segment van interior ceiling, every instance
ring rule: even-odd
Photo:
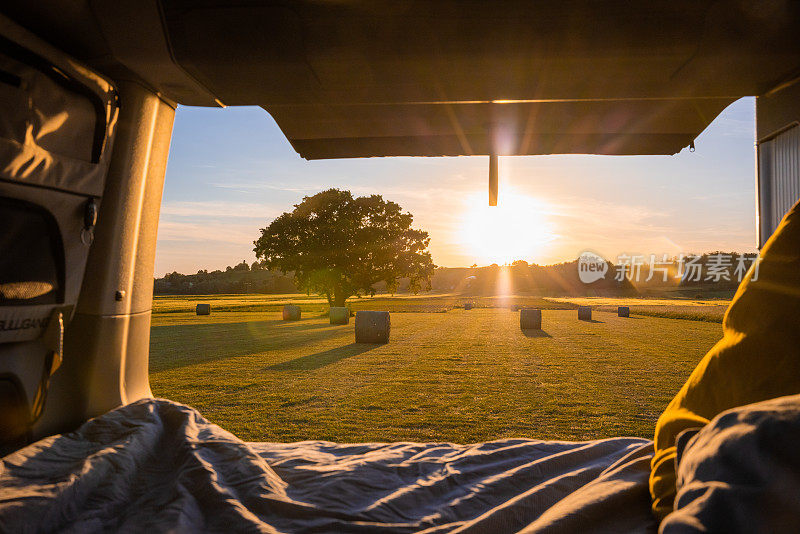
[[[173,121],[177,105],[215,107],[256,105],[271,115],[298,155],[306,160],[395,156],[489,156],[490,202],[497,199],[497,156],[556,154],[671,155],[694,145],[695,140],[729,104],[744,96],[756,96],[758,245],[763,248],[800,192],[782,194],[800,180],[800,163],[784,155],[800,146],[800,1],[781,0],[767,2],[662,0],[643,2],[413,1],[329,1],[43,0],[6,2],[0,9],[0,348],[0,441],[5,455],[47,436],[76,430],[90,419],[151,396],[148,363],[156,236]],[[479,521],[477,531],[501,531],[503,526]]]

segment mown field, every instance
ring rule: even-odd
[[[682,319],[722,323],[725,312],[730,303],[730,299],[725,298],[713,299],[673,299],[580,297],[581,298],[547,298],[548,301],[558,303],[592,306],[595,310],[606,311],[616,311],[618,306],[629,306],[632,314],[677,319]]]
[[[458,294],[446,294],[398,295],[394,296],[380,295],[349,299],[347,305],[354,310],[371,310],[376,309],[399,313],[408,312],[443,312],[456,307],[463,307],[463,303],[470,302],[477,307],[535,306],[544,309],[576,309],[578,304],[552,299],[527,296],[489,296],[465,297]],[[328,308],[328,303],[323,297],[298,294],[272,294],[265,295],[154,296],[153,311],[155,315],[191,312],[197,303],[209,303],[215,311],[226,312],[261,312],[280,311],[285,304],[299,304],[306,314],[323,314]]]
[[[239,295],[200,297],[155,297],[151,342],[151,383],[154,394],[196,406],[206,417],[248,441],[292,441],[314,439],[349,442],[402,440],[470,442],[516,436],[544,439],[580,440],[625,435],[652,437],[655,420],[699,360],[721,335],[721,325],[705,320],[674,319],[637,314],[626,320],[611,312],[595,311],[592,323],[576,321],[576,300],[562,302],[526,297],[465,299],[455,295],[353,299],[353,309],[387,309],[393,312],[391,342],[386,345],[355,345],[352,325],[332,327],[322,315],[328,306],[321,298],[292,295]],[[509,309],[512,304],[543,307],[543,331],[520,332],[517,314]],[[281,322],[279,309],[286,302],[300,303],[304,318],[297,322]],[[194,316],[196,302],[211,302],[212,316]],[[479,308],[466,311],[456,306],[472,300]]]

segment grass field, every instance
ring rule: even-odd
[[[452,294],[398,295],[394,296],[380,295],[349,299],[347,305],[354,310],[369,310],[376,309],[399,313],[406,312],[443,312],[458,307],[463,307],[464,302],[471,302],[477,307],[489,307],[534,306],[543,309],[575,309],[579,305],[565,300],[525,296],[487,297],[483,296],[469,297]],[[214,311],[227,312],[261,312],[280,311],[285,304],[299,304],[305,314],[323,314],[328,308],[327,300],[322,297],[292,294],[276,294],[272,295],[212,295],[190,296],[154,296],[153,311],[155,315],[192,312],[196,303],[210,303]]]
[[[637,315],[624,320],[611,313],[596,310],[593,322],[578,322],[574,308],[578,303],[516,297],[511,303],[544,306],[542,332],[520,332],[517,313],[492,305],[509,305],[508,299],[465,299],[457,296],[425,297],[380,297],[355,301],[353,309],[381,308],[393,311],[391,341],[388,345],[361,345],[353,343],[353,325],[331,326],[321,314],[327,307],[324,300],[294,295],[248,296],[156,297],[151,340],[151,383],[154,394],[196,406],[205,416],[246,440],[283,441],[318,439],[347,442],[400,440],[470,442],[516,436],[545,439],[579,440],[624,435],[651,437],[656,419],[699,360],[722,334],[719,323]],[[279,308],[287,301],[300,303],[305,316],[298,322],[281,322]],[[212,302],[212,316],[198,317],[191,311],[197,302]],[[452,307],[469,300],[482,307],[468,311]]]
[[[565,304],[588,305],[598,310],[616,312],[618,306],[629,306],[632,314],[646,316],[722,323],[725,312],[730,303],[730,299],[703,299],[699,300],[687,299],[626,298],[580,297],[582,298],[547,298],[548,301]]]

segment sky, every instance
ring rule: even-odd
[[[175,271],[187,274],[203,269],[213,270],[255,259],[252,249],[262,227],[305,197],[332,187],[351,190],[355,196],[380,194],[414,215],[414,226],[430,232],[430,251],[435,264],[448,267],[510,263],[518,259],[542,265],[574,260],[587,249],[614,261],[619,254],[672,254],[721,251],[756,252],[755,208],[754,98],[744,98],[732,104],[696,139],[696,152],[685,149],[675,156],[604,156],[580,155],[500,157],[499,207],[488,207],[488,157],[429,158],[380,158],[306,161],[296,154],[269,114],[258,107],[203,108],[179,107],[176,113],[159,226],[155,276]]]

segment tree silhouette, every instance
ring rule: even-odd
[[[266,228],[262,229],[260,238],[254,242],[256,255],[267,268],[295,274],[297,287],[326,296],[331,306],[343,306],[348,297],[362,293],[374,295],[374,284],[384,280],[390,293],[396,290],[400,278],[409,277],[411,292],[419,291],[424,283],[427,289],[435,267],[427,250],[429,239],[427,232],[410,228],[414,217],[409,213],[403,213],[399,205],[385,200],[379,195],[355,197],[348,191],[330,189],[309,197],[304,197],[292,212],[280,215]]]

